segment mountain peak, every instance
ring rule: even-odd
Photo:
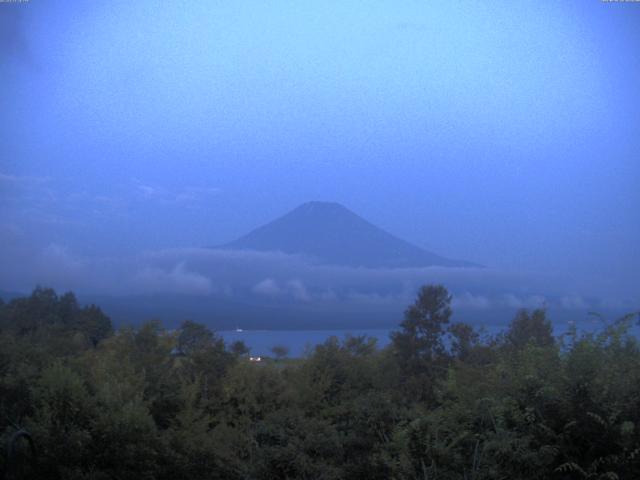
[[[301,204],[293,210],[301,209],[318,208],[325,209],[344,210],[348,209],[342,205],[336,202],[328,201],[313,200],[311,201],[305,202]]]
[[[433,266],[473,266],[470,263],[448,259],[429,252],[396,237],[370,223],[339,203],[323,201],[310,201],[300,205],[281,217],[250,232],[246,235],[222,247],[226,248],[265,251],[277,251],[308,256],[323,264],[379,268],[403,268]]]
[[[315,214],[323,213],[336,214],[345,213],[354,214],[348,208],[336,202],[322,201],[309,201],[300,205],[291,211],[290,214],[296,213]]]

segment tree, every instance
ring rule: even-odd
[[[286,357],[289,353],[289,348],[285,346],[281,345],[277,345],[271,348],[271,352],[273,353],[277,360],[280,360]]]
[[[98,343],[112,334],[113,330],[110,318],[102,312],[100,308],[94,305],[90,305],[83,308],[76,314],[76,328],[83,333],[94,347],[98,345]]]
[[[479,336],[472,326],[466,323],[459,322],[451,325],[448,329],[448,331],[452,338],[451,341],[451,353],[457,358],[463,361],[467,360],[471,354],[472,350],[479,344]]]
[[[86,384],[78,373],[56,361],[42,371],[41,377],[32,388],[34,407],[34,415],[27,421],[30,425],[30,430],[34,437],[37,449],[44,451],[38,463],[42,478],[55,478],[66,470],[71,471],[88,461],[91,434],[90,429],[95,413],[94,402],[89,394]]]
[[[401,331],[392,333],[392,341],[397,353],[404,361],[409,363],[416,362],[421,363],[425,360],[432,360],[440,356],[444,355],[445,351],[442,339],[445,327],[448,323],[452,313],[450,306],[451,296],[445,287],[441,285],[428,285],[421,288],[414,304],[406,310],[404,319],[401,323]]]
[[[189,355],[207,348],[213,344],[214,340],[214,334],[205,326],[199,323],[189,320],[185,320],[182,324],[179,330],[179,334],[177,342],[177,347],[180,353],[184,355]]]
[[[243,356],[248,355],[250,351],[249,347],[245,344],[245,342],[241,340],[237,340],[232,343],[230,347],[231,352],[236,356],[239,357]]]
[[[67,292],[60,297],[58,303],[58,310],[61,321],[64,325],[71,325],[74,321],[77,315],[79,310],[79,306],[75,295],[71,292]]]
[[[374,337],[368,337],[365,335],[351,336],[353,335],[347,335],[343,342],[343,347],[352,354],[356,356],[365,356],[373,354],[376,350],[377,339]]]
[[[29,297],[17,298],[12,300],[5,308],[6,317],[5,322],[6,326],[12,330],[15,330],[18,335],[27,335],[36,332],[40,327],[47,326],[51,326],[59,323],[60,319],[58,309],[58,299],[57,295],[53,289],[37,286]]]
[[[184,356],[180,362],[180,372],[184,379],[194,382],[200,382],[201,388],[201,400],[210,406],[205,408],[215,409],[214,404],[218,401],[227,369],[235,362],[234,355],[227,350],[223,339],[203,325],[192,321],[185,321],[181,326],[178,333],[176,349],[174,351]]]
[[[434,381],[438,375],[437,371],[445,368],[447,356],[442,338],[452,313],[450,306],[452,296],[443,285],[428,285],[422,287],[418,293],[415,303],[406,310],[404,319],[401,324],[401,330],[391,334],[392,346],[397,360],[401,369],[408,378],[406,383],[411,395],[416,395],[420,398],[425,399],[433,396]]]
[[[536,309],[530,314],[526,309],[522,309],[516,315],[509,326],[506,336],[507,343],[516,348],[521,348],[530,342],[537,346],[548,346],[553,345],[554,341],[553,332],[551,323],[546,317],[546,310],[542,309]]]

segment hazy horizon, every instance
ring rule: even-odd
[[[640,8],[633,4],[582,1],[514,3],[372,2],[364,9],[351,2],[257,3],[168,2],[0,2],[0,264],[0,291],[24,291],[38,284],[100,296],[149,293],[231,297],[238,292],[258,298],[320,303],[341,300],[405,302],[427,280],[451,286],[460,303],[479,310],[498,305],[537,306],[549,301],[575,309],[640,307],[640,254],[640,121]],[[225,244],[311,200],[337,202],[389,233],[440,256],[488,266],[484,271],[431,268],[409,270],[314,266],[296,256],[224,254],[206,247]]]

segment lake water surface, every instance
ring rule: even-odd
[[[244,330],[240,332],[234,330],[216,332],[222,336],[227,344],[241,339],[250,348],[252,356],[273,356],[270,349],[276,346],[286,346],[289,350],[289,357],[302,357],[306,351],[312,349],[317,345],[323,343],[333,335],[342,341],[347,335],[374,337],[377,341],[377,348],[383,348],[389,344],[391,332],[399,328],[392,329],[358,329],[318,330]],[[504,328],[503,327],[483,327],[483,333],[488,334],[496,334]]]
[[[363,335],[377,339],[377,345],[380,349],[390,343],[390,333],[398,328],[392,329],[350,329],[327,330],[244,330],[240,332],[233,330],[216,332],[222,336],[227,344],[241,339],[250,348],[252,356],[272,356],[271,349],[275,346],[286,346],[289,350],[289,357],[300,357],[304,355],[305,351],[313,349],[315,345],[323,343],[331,336],[335,336],[342,340],[348,335],[357,336]],[[506,325],[481,326],[481,335],[495,335],[506,329]],[[596,322],[583,322],[576,324],[578,331],[596,331],[602,328],[602,325]],[[553,328],[555,337],[567,332],[568,327],[567,323],[554,323]],[[640,327],[636,326],[631,330],[635,335],[639,334]]]
[[[376,338],[378,347],[384,347],[390,342],[389,336],[391,329],[362,329],[357,330],[245,330],[241,332],[233,331],[222,331],[216,332],[223,337],[227,344],[241,339],[251,350],[250,355],[255,356],[272,356],[271,348],[275,346],[284,346],[288,348],[290,357],[300,357],[304,355],[306,349],[325,342],[329,337],[334,336],[342,339],[348,335],[358,336],[363,335]]]

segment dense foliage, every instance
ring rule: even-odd
[[[0,441],[10,447],[0,453],[1,474],[8,478],[87,479],[627,479],[640,478],[640,347],[629,329],[634,318],[626,317],[593,334],[579,334],[574,330],[555,340],[544,310],[519,312],[503,335],[483,339],[470,325],[451,323],[450,294],[441,286],[424,286],[386,349],[377,349],[374,340],[364,337],[330,338],[302,359],[288,359],[281,348],[273,349],[277,359],[251,363],[242,342],[229,345],[203,325],[186,321],[178,331],[165,331],[157,321],[113,332],[109,319],[96,306],[80,307],[71,292],[58,297],[52,290],[37,288],[30,297],[0,304]]]

